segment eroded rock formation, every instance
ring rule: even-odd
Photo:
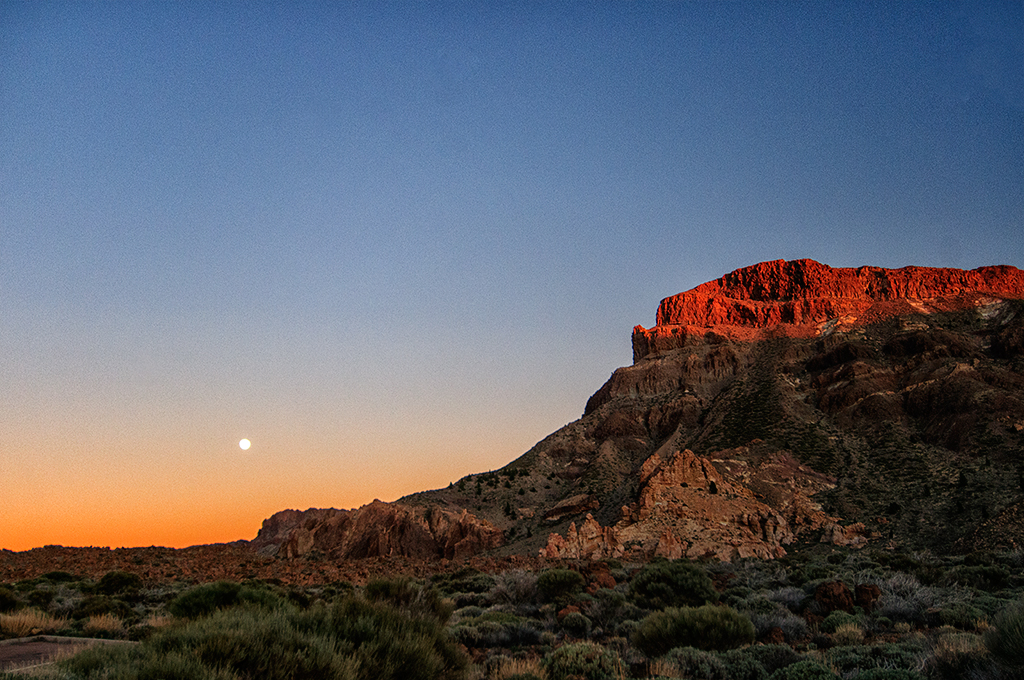
[[[355,510],[313,509],[303,511],[285,510],[264,521],[263,526],[252,544],[261,554],[298,557],[316,550],[335,558],[358,558],[398,556],[418,558],[463,558],[503,545],[504,539],[501,530],[463,510],[455,512],[438,508],[418,508],[376,500]]]

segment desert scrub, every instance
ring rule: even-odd
[[[494,604],[506,604],[515,606],[532,605],[536,602],[538,594],[538,576],[531,572],[520,569],[503,572],[494,576],[494,584],[487,595],[488,601]]]
[[[674,648],[658,659],[662,669],[660,673],[668,675],[667,670],[674,671],[684,678],[700,678],[704,680],[732,680],[732,676],[724,663],[713,653],[687,646]]]
[[[661,560],[649,563],[640,570],[630,583],[630,597],[638,606],[648,609],[662,609],[666,607],[695,606],[718,601],[718,595],[708,574],[700,568],[684,560],[668,561]]]
[[[1000,612],[994,619],[992,628],[985,632],[984,643],[1000,665],[1017,672],[1024,671],[1024,598]]]
[[[543,666],[550,680],[618,680],[625,677],[625,670],[621,660],[615,652],[600,645],[588,642],[564,644],[552,652],[544,659]]]
[[[13,591],[6,587],[0,586],[0,613],[6,613],[15,610],[21,603]]]
[[[303,612],[288,604],[273,610],[247,605],[218,610],[207,616],[162,630],[137,646],[125,648],[93,648],[59,665],[80,680],[128,680],[142,678],[173,678],[210,680],[320,678],[327,680],[463,680],[468,661],[437,621],[426,617],[413,618],[387,604],[371,603],[352,597],[328,606],[318,604]]]
[[[826,666],[817,661],[810,659],[805,659],[780,669],[774,672],[769,676],[769,680],[834,680],[838,676]]]
[[[671,608],[651,614],[642,620],[631,638],[634,646],[649,657],[660,657],[675,647],[689,646],[704,650],[726,650],[752,643],[755,638],[755,630],[749,618],[728,607],[706,605],[698,608]]]
[[[592,628],[592,620],[580,612],[570,612],[563,617],[560,623],[562,629],[567,636],[578,639],[584,639],[588,637]]]
[[[840,646],[859,645],[863,643],[865,636],[865,632],[858,622],[840,624],[833,632],[831,637],[834,644]]]
[[[421,584],[409,578],[402,577],[394,579],[383,579],[370,581],[366,586],[364,592],[366,599],[372,602],[386,602],[399,609],[415,616],[432,618],[443,624],[449,620],[454,610],[454,604],[450,599],[444,598],[436,587]]]
[[[936,636],[932,643],[932,655],[925,665],[925,669],[928,675],[933,678],[954,680],[984,674],[985,669],[991,665],[992,660],[980,635],[962,632],[950,627],[943,626],[936,631]]]
[[[824,659],[829,666],[838,670],[841,675],[848,677],[857,672],[872,669],[890,669],[915,671],[922,666],[927,653],[923,646],[909,642],[901,642],[867,646],[849,646],[833,648],[826,653]]]
[[[586,581],[580,573],[567,569],[555,568],[545,570],[538,576],[537,583],[538,594],[542,602],[553,602],[560,605],[567,604],[573,596],[581,592]]]
[[[106,574],[96,583],[95,590],[100,594],[113,596],[118,595],[130,597],[137,595],[142,585],[142,580],[138,575],[121,571],[111,571]]]
[[[834,633],[841,626],[853,624],[856,625],[858,622],[857,616],[838,610],[829,614],[819,625],[820,630],[826,633]]]
[[[544,628],[539,621],[523,618],[511,613],[491,611],[482,613],[477,616],[465,618],[450,628],[452,636],[459,642],[469,647],[483,648],[488,647],[515,647],[536,645],[540,642]]]
[[[50,633],[64,629],[67,625],[67,619],[62,617],[56,618],[44,612],[34,609],[24,609],[8,614],[0,614],[0,632],[9,637],[23,637],[45,633]]]
[[[124,636],[125,630],[123,621],[112,614],[107,613],[99,615],[91,616],[83,623],[82,628],[83,633],[93,637],[110,637],[115,638]]]
[[[259,586],[243,585],[227,581],[219,581],[189,588],[167,604],[167,610],[173,615],[180,618],[193,619],[211,614],[217,610],[245,604],[260,606],[270,609],[285,606],[282,598],[267,588]]]

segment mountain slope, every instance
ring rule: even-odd
[[[1021,539],[1002,535],[997,528],[1018,526],[1024,486],[1024,272],[1006,265],[969,271],[913,267],[896,270],[874,268],[834,269],[810,260],[768,262],[745,268],[661,302],[655,327],[633,329],[634,363],[617,370],[587,403],[583,417],[557,431],[501,470],[468,476],[449,488],[415,494],[399,500],[398,506],[461,514],[504,532],[501,553],[542,553],[552,557],[649,556],[777,557],[802,540],[860,546],[869,543],[946,551]]]

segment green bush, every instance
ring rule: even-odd
[[[768,672],[757,659],[754,655],[748,652],[756,647],[744,647],[740,649],[730,649],[719,654],[720,659],[725,667],[726,673],[729,680],[768,680]]]
[[[409,578],[402,577],[394,579],[383,579],[370,581],[365,588],[365,597],[372,602],[386,602],[412,615],[430,617],[443,624],[448,622],[454,610],[454,604],[451,600],[444,598],[436,587],[422,585]]]
[[[548,674],[549,680],[616,680],[625,674],[622,662],[617,653],[600,645],[588,642],[581,642],[562,645],[544,658],[543,664]]]
[[[116,595],[136,593],[142,585],[142,580],[138,575],[121,571],[111,571],[104,575],[96,584],[96,590],[98,593],[112,596]]]
[[[54,583],[61,583],[72,582],[81,580],[80,577],[65,571],[52,571],[44,574],[40,577]]]
[[[723,662],[713,653],[687,646],[674,648],[661,657],[662,661],[672,665],[681,673],[680,677],[689,678],[700,678],[704,680],[732,680],[732,676]]]
[[[695,606],[718,601],[718,595],[709,576],[700,568],[686,561],[658,561],[647,564],[637,573],[630,584],[630,596],[637,605],[649,609],[663,609],[667,607]]]
[[[19,606],[20,602],[15,593],[6,587],[0,587],[0,613],[4,613],[12,611]]]
[[[729,650],[720,654],[719,657],[726,669],[728,679],[733,680],[767,680],[769,673],[764,666],[752,655],[747,652],[757,647],[748,647],[746,648]]]
[[[582,591],[585,581],[582,575],[575,571],[558,568],[544,570],[537,579],[537,587],[540,598],[543,602],[554,602],[560,604],[566,603],[576,594]]]
[[[74,619],[79,619],[106,614],[111,614],[125,620],[133,614],[130,605],[122,600],[102,595],[90,595],[83,599],[75,608],[72,615]]]
[[[249,604],[214,611],[209,615],[160,632],[135,647],[97,647],[60,663],[61,667],[80,680],[238,680],[245,677],[266,680],[316,679],[333,680],[463,680],[469,662],[438,621],[425,617],[412,617],[387,604],[374,604],[350,596],[329,607],[319,604],[303,611],[286,604],[272,611]]]
[[[822,622],[819,626],[820,630],[827,633],[834,633],[841,626],[851,624],[857,625],[859,622],[856,616],[840,610],[837,610],[830,613]]]
[[[816,661],[808,659],[794,663],[778,670],[770,675],[769,680],[832,680],[838,676],[831,671],[827,667]]]
[[[173,615],[180,618],[193,619],[209,615],[218,610],[232,607],[247,603],[269,609],[274,609],[283,606],[284,602],[281,597],[268,588],[259,586],[243,585],[227,581],[218,581],[189,588],[167,604],[167,610]]]
[[[662,656],[673,648],[687,646],[705,650],[725,650],[752,643],[755,638],[755,630],[749,618],[728,607],[706,605],[698,608],[672,608],[650,614],[642,620],[631,638],[634,646],[649,657]]]
[[[769,675],[779,669],[800,661],[803,657],[786,644],[761,644],[744,648],[741,652],[753,658],[762,665]]]
[[[588,637],[592,628],[592,620],[585,615],[579,612],[570,612],[561,620],[561,626],[564,632],[571,637],[581,639]]]
[[[872,668],[864,671],[856,675],[856,680],[925,680],[926,677],[915,671],[903,669]]]
[[[879,668],[903,670],[912,670],[919,667],[925,651],[921,647],[910,642],[888,643],[865,646],[843,646],[830,649],[825,657],[828,664],[845,676],[860,670]]]
[[[1000,664],[1011,669],[1024,669],[1024,598],[1003,610],[995,617],[992,628],[986,632],[984,639],[985,645]]]

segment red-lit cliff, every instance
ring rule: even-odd
[[[1019,545],[1024,514],[1024,272],[1005,265],[968,271],[917,267],[836,269],[809,260],[768,262],[744,268],[660,302],[656,327],[633,329],[634,363],[616,370],[588,402],[582,418],[556,431],[500,470],[468,475],[449,487],[354,511],[315,511],[271,518],[255,543],[263,550],[289,556],[317,549],[336,557],[389,554],[459,557],[478,551],[540,555],[551,558],[778,557],[804,543],[961,551]]]

